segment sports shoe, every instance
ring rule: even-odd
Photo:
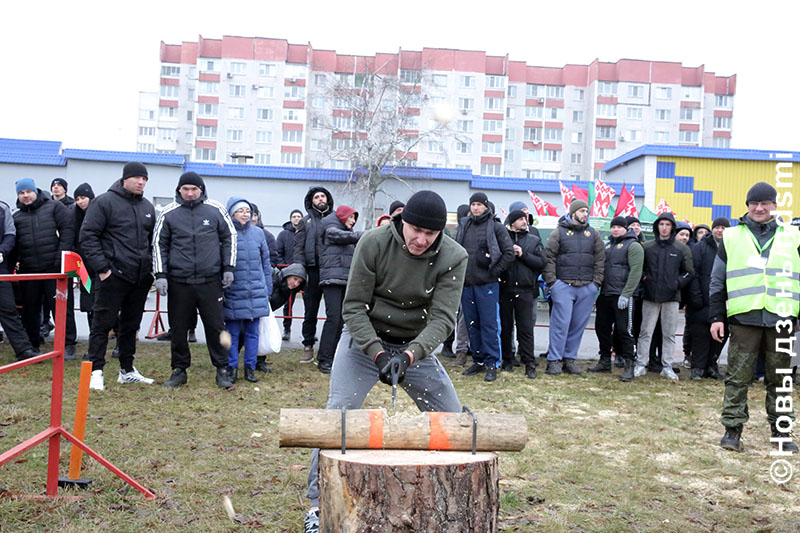
[[[309,510],[305,516],[304,523],[304,533],[319,533],[319,509]]]
[[[66,345],[64,351],[64,356],[65,360],[71,361],[72,360],[77,360],[77,357],[75,353],[75,345]]]
[[[259,381],[255,374],[255,368],[245,367],[245,380],[249,382],[255,383]]]
[[[187,374],[185,369],[179,368],[175,368],[172,373],[169,379],[162,384],[163,387],[177,387],[186,384],[188,380]]]
[[[466,366],[467,358],[467,352],[463,351],[457,351],[455,360],[453,364],[456,366]]]
[[[216,376],[215,380],[218,387],[227,389],[233,386],[233,382],[229,373],[228,367],[218,367],[216,371]]]
[[[563,374],[562,363],[559,361],[548,361],[545,373],[549,375],[559,375]]]
[[[660,375],[669,379],[673,381],[679,381],[679,378],[675,373],[671,367],[664,367],[661,372]]]
[[[702,380],[703,378],[703,369],[697,368],[692,368],[691,371],[691,380]]]
[[[525,374],[527,378],[532,379],[538,378],[537,377],[537,373],[536,368],[534,365],[530,364],[526,364],[526,369]]]
[[[634,369],[634,376],[637,377],[641,377],[647,374],[647,371],[646,366],[637,364]]]
[[[90,389],[93,390],[104,391],[104,382],[103,371],[99,369],[92,371],[90,381]]]
[[[484,377],[484,381],[487,382],[492,382],[496,380],[497,378],[497,369],[493,367],[488,369]]]
[[[140,374],[136,368],[132,366],[132,370],[129,372],[125,372],[120,370],[118,377],[117,382],[122,384],[129,383],[140,383],[151,384],[155,381],[151,378],[147,378]]]
[[[304,346],[303,355],[300,360],[300,363],[310,363],[314,361],[314,353],[313,346]]]
[[[563,371],[568,374],[577,375],[583,375],[576,365],[576,360],[571,358],[563,358]]]
[[[482,364],[473,363],[469,368],[462,373],[462,375],[467,376],[474,375],[479,373],[483,373],[486,369],[486,366]]]
[[[197,341],[196,333],[194,329],[190,329],[187,334],[187,338],[188,342],[192,343],[196,343]]]
[[[282,340],[285,341],[289,341],[290,339],[291,334],[290,330],[284,330],[283,334],[282,335]]]

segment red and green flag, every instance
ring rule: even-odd
[[[79,277],[82,283],[87,292],[91,292],[91,279],[80,255],[74,252],[68,251],[62,251],[62,273],[68,274],[71,277]]]

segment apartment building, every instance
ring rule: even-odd
[[[341,131],[350,128],[348,110],[337,104],[332,87],[349,86],[358,91],[366,73],[379,71],[382,76],[396,77],[401,91],[405,88],[419,95],[418,103],[401,111],[414,117],[407,133],[412,137],[434,128],[434,110],[452,109],[455,116],[447,127],[453,134],[420,142],[405,156],[407,165],[469,169],[479,175],[500,177],[584,180],[597,176],[607,161],[646,143],[726,148],[730,146],[736,76],[720,77],[702,67],[685,67],[681,63],[624,59],[611,63],[596,60],[588,65],[541,67],[478,51],[427,48],[366,56],[345,55],[276,39],[227,36],[177,44],[161,44],[160,93],[141,93],[138,151],[185,154],[193,161],[203,161],[348,169],[350,161],[331,156],[331,148],[344,143]]]

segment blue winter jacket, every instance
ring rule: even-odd
[[[234,280],[231,286],[224,291],[224,316],[226,320],[250,320],[269,315],[269,296],[272,291],[272,280],[269,250],[263,230],[248,223],[244,226],[234,219],[233,223],[237,233],[237,247],[236,264],[233,271]],[[243,201],[248,202],[242,198],[233,197],[228,200],[227,205],[228,211],[236,202]],[[232,220],[234,213],[230,213]]]

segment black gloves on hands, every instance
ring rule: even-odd
[[[379,352],[374,361],[379,370],[379,377],[380,381],[390,386],[394,385],[393,380],[393,376],[397,376],[397,384],[403,383],[405,377],[405,373],[411,363],[409,355],[404,352],[399,352],[391,349]]]

